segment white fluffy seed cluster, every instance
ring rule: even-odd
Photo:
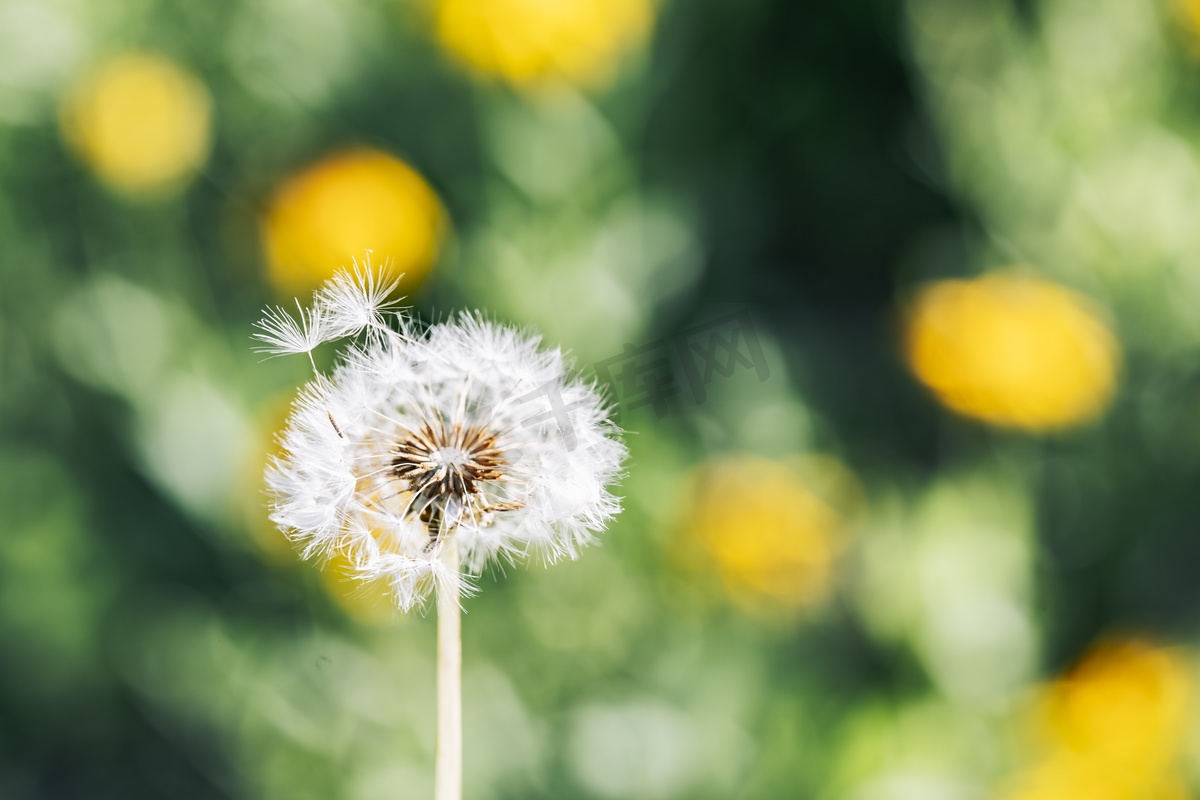
[[[339,274],[318,291],[312,306],[293,316],[281,309],[268,309],[256,335],[267,354],[307,354],[324,341],[351,339],[330,376],[319,374],[300,391],[266,477],[273,501],[272,519],[311,556],[345,555],[358,581],[385,581],[397,606],[405,611],[422,604],[441,584],[455,584],[458,591],[470,591],[469,578],[495,559],[538,555],[548,563],[562,556],[574,557],[621,508],[608,487],[617,479],[626,451],[597,387],[574,376],[559,349],[542,348],[538,337],[467,314],[422,329],[386,301],[395,287],[367,268]],[[452,539],[457,545],[463,571],[444,562],[443,553]]]

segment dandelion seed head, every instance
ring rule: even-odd
[[[256,326],[258,330],[252,335],[259,342],[258,351],[271,355],[310,353],[322,343],[354,336],[367,329],[379,331],[384,327],[387,314],[396,308],[397,303],[390,300],[403,276],[387,277],[387,267],[379,275],[371,268],[369,255],[362,266],[355,262],[353,269],[339,271],[316,292],[312,306],[306,309],[298,303],[295,316],[281,307],[268,308]]]
[[[310,343],[351,338],[332,374],[317,376],[298,392],[278,456],[268,468],[267,481],[273,497],[272,519],[311,557],[338,557],[359,581],[383,581],[401,610],[420,605],[439,587],[470,591],[470,579],[490,563],[533,555],[546,562],[576,555],[621,509],[611,490],[626,452],[607,405],[595,386],[575,377],[561,351],[541,346],[540,337],[467,313],[421,330],[387,303],[394,286],[366,267],[339,274],[317,292],[312,307],[299,311],[299,321],[281,311],[268,311],[257,336],[271,353],[311,352]],[[463,571],[447,565],[441,557],[452,538],[457,544]]]

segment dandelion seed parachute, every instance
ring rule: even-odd
[[[323,341],[353,338],[330,376],[319,375],[300,390],[281,440],[282,452],[268,468],[267,480],[273,499],[272,520],[304,547],[305,556],[345,555],[359,581],[385,581],[397,606],[405,611],[425,602],[439,585],[470,591],[468,578],[496,559],[538,555],[548,561],[573,556],[619,511],[619,500],[610,493],[626,451],[597,387],[574,376],[560,350],[542,347],[539,337],[467,313],[421,330],[386,301],[395,284],[381,281],[368,269],[354,269],[327,282],[298,320],[280,309],[268,310],[256,335],[265,353],[309,353]],[[446,565],[440,556],[453,536],[466,574]]]

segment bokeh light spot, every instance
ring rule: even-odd
[[[925,289],[917,299],[910,316],[906,342],[907,358],[917,377],[951,410],[995,425],[1037,431],[1057,429],[1091,421],[1105,409],[1115,392],[1120,345],[1083,297],[1054,284],[1003,271],[971,281],[957,280],[940,282]]]
[[[374,149],[362,148],[329,156],[284,182],[276,191],[262,225],[270,279],[283,295],[295,295],[310,290],[341,268],[367,255],[380,262],[389,261],[394,274],[404,273],[401,290],[411,292],[421,285],[437,256],[445,218],[437,196],[423,178],[407,164],[393,156]]]
[[[437,36],[445,47],[477,71],[498,76],[519,85],[555,78],[571,83],[600,83],[610,76],[620,53],[645,37],[653,21],[653,8],[647,0],[439,0],[436,15]]]
[[[1185,662],[1176,650],[1158,647],[1140,639],[1128,638],[1100,642],[1074,667],[1040,693],[1035,708],[1037,759],[1013,780],[1004,796],[1010,800],[1069,800],[1073,798],[1168,800],[1181,800],[1189,796],[1182,778],[1180,759],[1188,740],[1194,689]]]
[[[687,499],[683,531],[685,538],[696,544],[713,569],[718,573],[735,601],[752,607],[799,608],[818,605],[827,595],[832,583],[835,557],[840,549],[842,519],[834,509],[810,490],[798,472],[785,463],[744,455],[722,457],[698,468]]]
[[[1044,700],[1044,711],[1049,738],[1056,744],[1077,753],[1088,754],[1110,763],[1118,763],[1142,770],[1160,767],[1174,757],[1181,744],[1187,725],[1192,688],[1184,666],[1173,651],[1154,647],[1143,641],[1125,640],[1104,643],[1094,649],[1051,688]]]
[[[1176,774],[1147,776],[1140,780],[1114,779],[1113,773],[1087,759],[1060,756],[1040,764],[1019,777],[1010,791],[1002,796],[1008,800],[1123,800],[1185,800],[1189,796],[1181,777]]]
[[[131,52],[114,58],[84,77],[64,101],[60,118],[65,138],[89,167],[105,182],[122,192],[139,193],[172,186],[200,167],[206,159],[210,142],[210,97],[202,82],[162,56]]]

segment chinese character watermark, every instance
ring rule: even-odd
[[[637,346],[626,344],[622,353],[595,363],[594,368],[598,378],[603,382],[613,385],[618,397],[618,413],[623,405],[626,410],[651,405],[657,417],[661,418],[668,411],[668,399],[677,393],[668,347],[664,339],[648,344]]]
[[[548,383],[523,396],[514,399],[514,403],[519,405],[545,398],[548,410],[523,419],[523,425],[527,427],[540,424],[550,419],[554,419],[567,447],[568,452],[573,451],[578,445],[576,433],[570,418],[570,411],[589,405],[586,399],[569,405],[564,402],[557,383]]]
[[[731,377],[738,367],[753,369],[761,383],[769,377],[769,369],[748,309],[743,310],[692,328],[674,338],[681,364],[695,403],[700,404],[707,399],[707,387],[716,373],[725,378]]]
[[[676,376],[681,377],[693,404],[702,404],[708,398],[708,387],[716,376],[729,379],[738,368],[753,370],[760,382],[769,378],[769,368],[749,311],[744,309],[687,329],[669,340],[660,340],[641,346],[625,345],[623,353],[598,362],[594,366],[599,379],[612,385],[616,396],[618,413],[649,405],[659,419],[671,409],[670,400],[683,393]]]
[[[621,353],[596,362],[593,366],[599,380],[613,387],[617,415],[648,405],[659,419],[667,414],[674,399],[684,395],[679,380],[680,376],[692,402],[698,406],[708,399],[708,387],[716,377],[729,378],[739,369],[753,371],[761,383],[769,377],[769,368],[749,311],[744,309],[690,328],[673,337],[640,345],[626,344]],[[570,414],[586,402],[567,404],[555,384],[548,384],[515,399],[516,405],[539,401],[538,410],[524,420],[524,425],[539,425],[553,418],[569,452],[577,448],[578,440]]]

